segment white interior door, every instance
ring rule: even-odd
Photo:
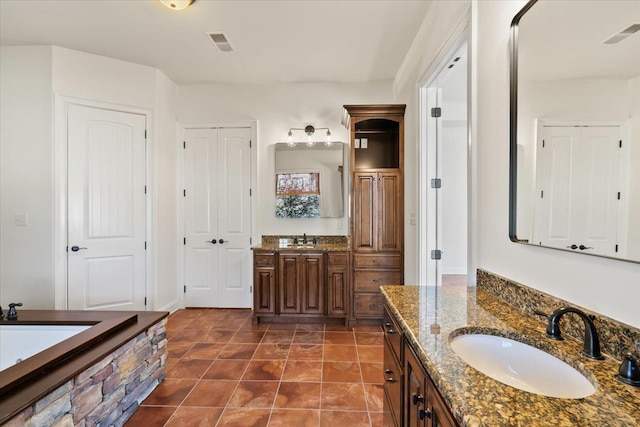
[[[75,105],[70,105],[68,111],[68,308],[82,310],[86,309],[145,310],[146,281],[145,272],[145,182],[146,118],[142,115]]]
[[[189,129],[185,131],[185,265],[186,307],[251,307],[251,256],[250,245],[251,229],[250,164],[250,128],[222,128],[218,129]]]
[[[541,178],[537,187],[537,195],[538,199],[534,232],[534,242],[546,246],[569,248],[582,252],[602,255],[615,256],[617,235],[620,182],[620,145],[622,132],[620,126],[544,126],[538,143]]]

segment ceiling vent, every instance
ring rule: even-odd
[[[230,52],[234,50],[233,47],[224,34],[225,33],[206,33],[207,36],[212,42],[219,51],[224,52]]]
[[[603,44],[615,44],[623,40],[637,32],[640,31],[640,23],[635,23],[626,28],[603,42]]]

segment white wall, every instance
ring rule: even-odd
[[[157,177],[154,192],[155,210],[163,214],[153,218],[158,242],[171,241],[171,246],[156,247],[158,262],[162,267],[156,284],[153,275],[148,279],[151,297],[157,296],[156,307],[177,307],[176,243],[177,227],[175,218],[176,204],[175,157],[177,86],[156,69],[122,61],[54,46],[2,48],[2,139],[2,251],[0,258],[2,265],[2,300],[19,299],[29,308],[54,308],[54,269],[53,265],[54,203],[53,106],[54,94],[99,101],[145,109],[151,112],[153,122],[147,124],[151,134],[154,158],[152,167],[162,171]],[[14,213],[29,213],[29,226],[18,228],[12,225]]]
[[[629,221],[627,245],[627,257],[636,260],[640,259],[640,222],[638,218],[640,215],[640,76],[629,81],[629,99],[628,101],[631,118],[631,132],[630,139],[632,142],[629,161],[633,165],[629,178]]]
[[[179,120],[181,124],[194,123],[223,123],[243,121],[258,121],[257,176],[256,203],[254,207],[257,217],[257,235],[292,234],[329,235],[348,235],[348,224],[346,218],[281,219],[275,218],[274,197],[275,192],[274,143],[286,141],[290,127],[303,127],[308,124],[318,127],[330,127],[333,141],[349,142],[349,132],[340,124],[343,104],[388,103],[392,101],[391,81],[385,81],[368,84],[306,83],[270,85],[197,85],[180,87],[179,104]]]
[[[510,21],[526,1],[514,1],[510,2],[485,0],[474,3],[473,17],[477,32],[475,58],[477,69],[476,121],[478,162],[478,266],[487,270],[593,310],[636,327],[640,326],[640,311],[637,306],[640,296],[640,265],[621,261],[564,252],[550,249],[512,243],[508,236],[509,104],[509,60],[508,50]]]
[[[2,46],[0,51],[0,303],[6,307],[9,302],[22,302],[32,309],[53,308],[53,156],[52,135],[53,100],[52,95],[52,50],[51,46],[11,47]],[[28,226],[15,226],[15,214],[27,214]]]

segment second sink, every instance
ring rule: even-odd
[[[450,345],[454,352],[475,369],[496,380],[521,390],[550,397],[580,399],[592,394],[597,390],[592,383],[577,370],[561,360],[541,350],[523,343],[499,336],[480,334],[466,334],[453,337],[450,341]]]

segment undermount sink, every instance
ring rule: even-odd
[[[577,370],[561,360],[541,350],[523,343],[499,336],[480,334],[464,334],[450,338],[450,345],[454,352],[473,368],[496,380],[521,390],[550,397],[563,398],[584,398],[594,393],[596,389],[592,383]]]

